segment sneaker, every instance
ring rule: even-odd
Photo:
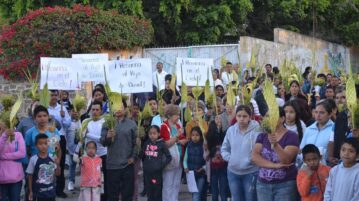
[[[67,198],[68,196],[63,192],[59,192],[61,193],[56,193],[56,196],[60,198]]]
[[[68,189],[69,191],[73,191],[74,189],[74,183],[71,181],[69,181],[68,185]]]

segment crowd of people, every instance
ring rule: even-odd
[[[51,90],[49,104],[42,105],[37,101],[32,102],[28,110],[28,117],[21,119],[15,129],[7,127],[4,122],[0,122],[0,200],[9,201],[20,201],[21,191],[25,192],[25,200],[48,201],[68,197],[64,192],[66,184],[69,191],[75,190],[76,166],[81,170],[79,201],[137,201],[139,196],[147,196],[149,201],[178,201],[181,183],[185,183],[187,173],[193,171],[198,191],[192,193],[192,201],[204,201],[210,193],[213,201],[298,201],[335,201],[340,200],[359,201],[359,165],[357,161],[359,154],[359,129],[355,125],[358,118],[348,110],[346,88],[344,78],[330,73],[315,75],[310,67],[306,68],[300,79],[284,80],[278,68],[267,64],[262,71],[253,75],[249,69],[240,70],[239,65],[228,62],[223,69],[213,69],[213,77],[214,85],[211,89],[212,101],[205,97],[205,93],[197,94],[189,85],[185,95],[182,86],[171,86],[172,76],[163,70],[163,64],[159,62],[153,75],[154,84],[152,93],[140,93],[123,96],[121,105],[111,113],[113,103],[104,85],[99,84],[95,86],[87,107],[81,111],[77,111],[71,102],[70,94],[65,91]],[[262,127],[263,119],[271,115],[263,91],[263,83],[267,80],[272,81],[279,112],[278,121],[273,131],[269,133]],[[139,173],[143,169],[143,189],[139,190]],[[109,114],[113,114],[115,118],[114,127],[107,118]],[[320,86],[314,81],[317,77],[325,81]],[[69,177],[65,180],[64,169],[68,167]]]

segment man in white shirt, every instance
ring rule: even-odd
[[[50,93],[51,96],[49,105],[48,110],[50,116],[54,117],[57,121],[61,123],[61,127],[60,134],[61,136],[65,135],[66,129],[67,128],[71,125],[71,118],[67,110],[64,106],[61,106],[58,102],[59,91],[57,90],[51,90]]]
[[[231,62],[227,62],[226,65],[225,70],[221,75],[221,79],[225,87],[227,87],[229,83],[231,83],[234,79],[232,71],[232,64]]]
[[[60,122],[61,126],[60,135],[60,145],[61,151],[62,153],[66,153],[66,140],[65,136],[67,128],[70,127],[71,123],[71,118],[66,108],[65,107],[58,104],[59,96],[59,91],[57,90],[51,90],[50,93],[50,100],[48,110],[49,114],[59,122]],[[59,197],[63,198],[67,198],[67,195],[64,193],[65,183],[64,171],[66,154],[62,154],[60,161],[61,174],[57,177],[56,184],[56,195]]]
[[[156,87],[160,90],[166,89],[165,88],[165,77],[168,73],[163,70],[163,63],[159,62],[156,65],[156,69],[157,69],[153,74],[153,82]],[[158,84],[157,81],[157,77],[158,79]],[[158,85],[159,83],[159,87]]]

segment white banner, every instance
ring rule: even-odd
[[[80,83],[77,79],[78,67],[81,66],[81,61],[77,59],[65,58],[59,58],[41,57],[40,60],[41,71],[40,86],[41,90],[47,81],[49,89],[66,90],[75,90],[80,89]]]
[[[184,83],[188,86],[196,86],[197,84],[197,79],[198,81],[198,85],[201,86],[205,86],[205,83],[207,79],[208,76],[210,81],[210,86],[213,86],[212,69],[211,71],[213,64],[213,59],[203,58],[177,58],[176,61],[176,67],[177,85],[181,85],[182,81],[182,73],[183,71],[183,75]]]
[[[109,58],[107,53],[101,53],[99,54],[72,54],[72,58],[80,59],[82,63],[82,65],[78,67],[79,69],[79,77],[80,81],[85,82],[90,81],[99,82],[103,82],[105,81],[104,72],[104,68],[105,66],[107,72],[108,70],[108,58]]]
[[[152,78],[152,74],[151,59],[146,58],[142,59],[117,60],[108,61],[109,71],[106,71],[108,80],[111,90],[118,92],[127,93],[135,93],[148,92],[152,92],[153,88]]]

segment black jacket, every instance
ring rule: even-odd
[[[261,116],[265,116],[265,115],[268,111],[268,106],[266,102],[263,94],[262,89],[259,89],[255,95],[255,97],[254,98],[258,105],[258,108]]]
[[[222,144],[224,140],[226,133],[220,128],[218,129],[216,124],[215,121],[211,121],[209,125],[207,137],[207,144],[209,152],[209,157],[212,158],[215,156],[217,150],[217,146]]]
[[[347,111],[343,111],[338,114],[335,122],[334,135],[334,157],[339,159],[340,157],[340,149],[343,142],[347,137],[347,134],[350,129],[349,130],[348,123],[348,115]]]
[[[144,172],[155,172],[162,171],[167,164],[172,160],[172,157],[170,153],[163,140],[162,139],[156,140],[158,141],[152,142],[149,138],[145,143],[141,152],[141,154],[143,162],[143,168]]]

